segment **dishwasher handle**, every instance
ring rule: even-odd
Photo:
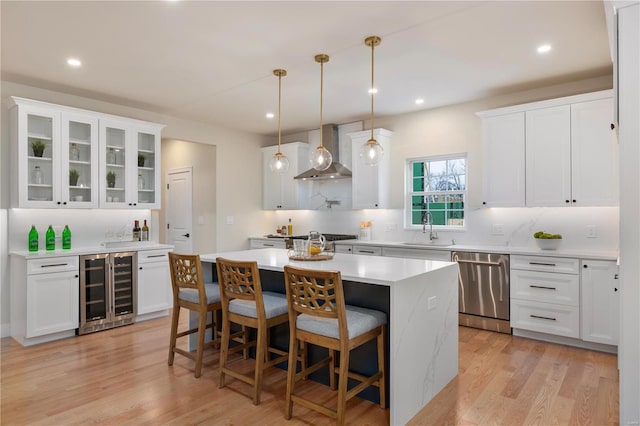
[[[457,262],[460,263],[475,264],[480,265],[497,266],[501,266],[501,262],[497,262],[481,261],[470,260],[458,259]]]

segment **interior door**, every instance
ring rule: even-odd
[[[193,254],[192,205],[192,168],[168,170],[167,179],[166,201],[167,221],[167,244],[174,245],[174,251],[178,253],[189,254]]]

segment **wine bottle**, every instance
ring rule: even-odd
[[[289,224],[287,226],[287,234],[288,236],[292,236],[293,235],[293,231],[291,218],[289,218]]]
[[[135,220],[134,222],[133,235],[133,241],[140,241],[140,237],[141,231],[138,220]]]
[[[141,230],[141,241],[148,241],[149,239],[149,229],[147,224],[147,220],[145,218],[143,226]]]
[[[50,224],[45,235],[45,240],[46,250],[48,251],[55,250],[55,232]]]
[[[32,225],[32,227],[29,233],[28,239],[28,243],[29,251],[32,252],[37,252],[39,248],[39,235],[35,227],[35,225]]]
[[[62,248],[65,249],[70,249],[71,247],[71,232],[67,224],[65,227],[62,233]]]

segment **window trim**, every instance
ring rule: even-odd
[[[464,220],[464,225],[433,225],[433,230],[444,231],[465,231],[467,222],[468,184],[468,178],[469,174],[468,167],[468,152],[436,155],[430,155],[418,157],[405,158],[404,181],[404,200],[403,204],[404,216],[404,230],[422,230],[422,225],[411,224],[411,218],[412,214],[411,205],[412,202],[411,197],[418,194],[409,190],[412,188],[412,181],[413,177],[412,164],[416,162],[430,162],[457,159],[465,159],[465,190],[459,191],[450,191],[452,193],[462,193],[464,202],[463,212]],[[433,191],[447,194],[449,191]]]

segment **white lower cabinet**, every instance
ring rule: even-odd
[[[138,251],[138,270],[137,303],[137,312],[138,316],[166,310],[172,308],[173,302],[169,264],[168,257],[168,250],[148,250],[148,251]]]
[[[400,248],[390,247],[382,247],[382,256],[418,259],[441,261],[451,261],[451,252],[446,250],[428,249]]]
[[[268,240],[253,238],[250,241],[250,249],[271,248],[282,248],[282,249],[286,248],[286,244],[283,239],[279,240],[278,239]]]
[[[581,326],[581,336],[583,340],[598,343],[617,345],[619,333],[619,305],[620,305],[617,276],[618,272],[618,267],[615,262],[605,261],[589,261],[583,260],[580,274],[582,283],[581,302],[582,311]]]
[[[526,256],[512,255],[511,259],[510,282],[512,287],[510,310],[511,328],[533,331],[574,338],[580,338],[580,295],[579,263],[577,259],[536,256]]]
[[[77,256],[71,256],[28,260],[23,257],[12,256],[11,261],[11,335],[24,346],[60,338],[62,333],[66,336],[73,335],[79,323],[79,262]]]

